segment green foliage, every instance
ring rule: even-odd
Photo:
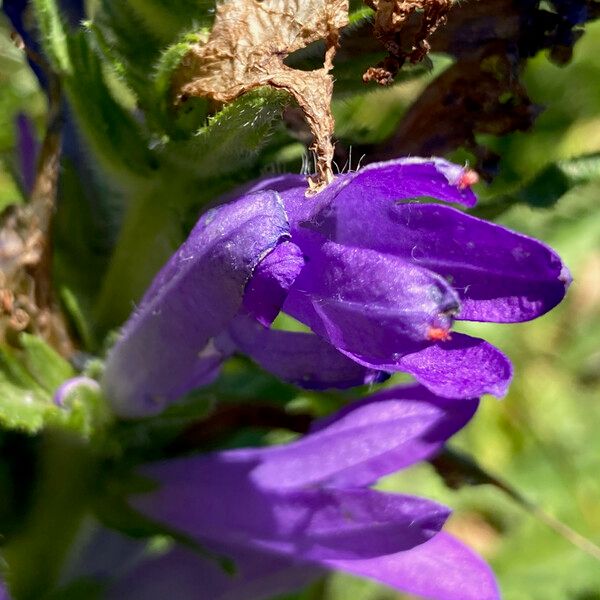
[[[190,23],[194,23],[194,30],[211,27],[214,16],[216,4],[215,0],[196,0],[192,3],[187,0],[131,0],[130,4],[133,10],[140,16],[144,23],[152,33],[165,42],[170,42],[184,30],[189,28]]]
[[[47,420],[58,414],[59,410],[53,403],[51,395],[62,381],[73,374],[70,366],[48,346],[33,336],[24,333],[21,337],[22,351],[16,351],[4,346],[0,346],[0,422],[4,427],[34,433],[40,430]]]
[[[38,337],[23,333],[19,337],[20,349],[15,349],[0,345],[0,423],[4,428],[34,434],[47,426],[69,430],[84,438],[99,434],[109,419],[104,402],[98,389],[89,385],[76,386],[63,400],[63,405],[59,407],[54,401],[53,396],[61,384],[75,375],[73,367]]]
[[[54,392],[60,384],[73,375],[73,368],[58,353],[45,343],[39,337],[24,333],[20,337],[20,342],[23,349],[23,364],[26,369],[32,376],[49,394]]]
[[[569,159],[564,159],[546,166],[530,180],[507,196],[495,197],[480,205],[470,212],[484,218],[492,219],[497,217],[515,205],[524,204],[536,208],[553,208],[560,199],[574,188],[596,181],[600,180],[600,154],[596,153]]]
[[[36,19],[40,32],[41,41],[45,50],[45,54],[50,61],[55,71],[62,73],[68,73],[72,71],[67,44],[67,38],[62,20],[56,4],[55,0],[33,0],[32,4],[34,8]]]
[[[69,54],[74,69],[73,74],[65,79],[65,87],[78,124],[82,130],[86,140],[106,170],[119,176],[144,176],[155,166],[148,146],[148,142],[139,125],[132,116],[113,96],[107,84],[99,58],[91,49],[90,36],[81,31],[68,37]]]
[[[225,106],[217,113],[208,119],[207,123],[186,140],[172,140],[160,149],[161,159],[171,167],[188,170],[188,175],[202,179],[215,178],[232,173],[249,164],[256,155],[283,109],[288,97],[286,93],[270,88],[262,88],[246,94],[234,102]]]
[[[155,87],[158,102],[157,106],[156,117],[163,122],[164,130],[170,131],[170,118],[174,112],[170,105],[172,99],[171,80],[174,72],[179,66],[183,58],[190,49],[191,45],[195,44],[208,35],[208,29],[198,32],[187,33],[180,37],[177,42],[167,47],[161,55],[156,65],[154,77]],[[200,113],[199,119],[206,119],[207,101],[200,99],[195,105],[196,110],[186,108],[178,113]],[[180,133],[184,134],[195,129],[190,123],[186,128],[184,124]],[[194,115],[196,119],[199,117]]]
[[[522,188],[515,193],[516,198],[520,201],[535,207],[550,208],[565,194],[573,187],[585,184],[600,179],[600,154],[596,153],[591,155],[585,155],[551,164],[546,167]]]
[[[106,51],[104,56],[112,65],[118,74],[133,92],[142,108],[150,109],[145,99],[152,98],[152,79],[151,74],[160,54],[160,50],[164,43],[149,30],[139,15],[134,11],[129,2],[113,2],[109,0],[103,0],[94,16],[94,31],[100,35],[100,48]]]

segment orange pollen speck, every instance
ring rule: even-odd
[[[461,191],[475,184],[479,181],[479,176],[477,172],[471,169],[466,169],[462,174],[458,181],[457,186]]]
[[[451,339],[451,334],[449,330],[439,327],[429,327],[426,336],[427,340],[432,341],[447,341]]]

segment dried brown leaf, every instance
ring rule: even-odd
[[[339,30],[348,22],[348,0],[229,0],[218,7],[213,29],[206,43],[198,43],[187,53],[173,79],[173,87],[177,102],[191,96],[202,96],[223,103],[230,102],[246,92],[261,86],[269,86],[285,90],[293,96],[302,110],[314,137],[313,148],[317,158],[317,173],[312,185],[316,190],[330,182],[333,176],[331,165],[333,154],[332,138],[334,123],[330,107],[334,81],[329,73],[339,38]],[[288,66],[283,62],[289,54],[319,40],[326,40],[326,50],[323,68],[311,71],[301,71]]]
[[[0,342],[11,343],[17,339],[17,334],[26,330],[41,337],[64,356],[71,355],[73,348],[64,317],[55,299],[52,284],[52,265],[51,226],[55,205],[60,165],[62,112],[62,98],[57,78],[48,71],[50,82],[48,123],[39,158],[35,183],[28,204],[8,207],[0,216]]]
[[[423,59],[430,50],[428,39],[445,20],[447,14],[452,6],[452,0],[365,0],[366,4],[375,10],[373,35],[382,43],[389,56],[374,67],[370,67],[362,77],[365,82],[374,81],[382,85],[393,83],[393,79],[406,60],[415,63]]]

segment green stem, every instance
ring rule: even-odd
[[[41,477],[35,493],[36,499],[25,528],[3,549],[3,556],[8,565],[7,576],[13,596],[22,600],[36,600],[45,596],[56,584],[69,549],[93,496],[95,469],[93,458],[85,442],[76,436],[63,431],[50,430],[45,433],[45,438],[40,451],[42,463]]]
[[[125,321],[154,275],[181,241],[182,232],[180,222],[176,215],[168,193],[156,187],[152,190],[145,189],[133,199],[125,220],[95,308],[95,321],[101,335]]]

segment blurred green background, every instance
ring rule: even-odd
[[[530,323],[515,325],[472,325],[463,328],[491,341],[505,351],[515,363],[515,379],[508,397],[501,401],[486,397],[476,418],[452,443],[477,457],[482,466],[517,488],[527,498],[586,537],[600,544],[600,167],[585,184],[574,187],[549,208],[535,208],[519,204],[501,215],[499,222],[541,239],[557,249],[572,271],[574,281],[566,301],[550,314]],[[600,564],[506,497],[504,493],[489,486],[467,487],[455,492],[446,488],[431,466],[423,465],[381,482],[383,488],[429,496],[455,508],[448,528],[478,551],[493,565],[506,600],[600,600]],[[491,186],[479,185],[482,202],[507,196],[552,163],[584,154],[600,152],[600,23],[594,23],[576,46],[573,61],[565,67],[554,66],[543,53],[528,62],[524,81],[533,100],[546,108],[530,132],[512,134],[499,139],[487,136],[484,141],[502,156],[499,175]],[[19,50],[10,42],[8,25],[3,20],[0,33],[0,209],[22,197],[10,174],[14,167],[14,120],[18,112],[26,113],[42,132],[46,104]],[[429,74],[389,89],[336,99],[335,109],[339,135],[355,143],[383,138],[434,74]],[[400,596],[371,583],[336,574],[306,592],[301,598],[316,600],[388,600]],[[262,168],[296,168],[303,147],[289,139],[276,148],[272,142],[260,160]],[[448,58],[434,57],[435,74],[448,65]]]

